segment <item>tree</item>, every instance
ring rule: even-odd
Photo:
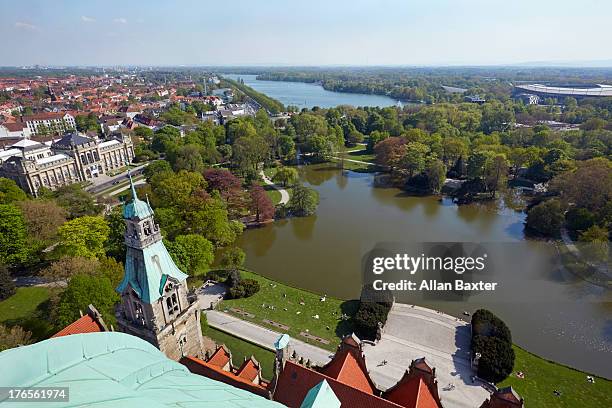
[[[69,280],[74,276],[81,274],[86,275],[94,274],[98,269],[100,265],[99,260],[80,256],[65,256],[53,262],[47,267],[41,271],[41,275],[47,282],[65,282]]]
[[[388,132],[383,132],[375,130],[368,137],[367,145],[366,149],[368,153],[374,153],[374,147],[380,142],[386,139],[390,136]]]
[[[287,135],[281,135],[278,139],[278,154],[281,159],[286,161],[290,160],[294,158],[296,153],[295,147],[295,143],[291,137]]]
[[[96,215],[100,212],[100,208],[96,204],[94,197],[83,189],[81,185],[76,183],[70,185],[62,186],[52,192],[43,194],[41,198],[55,198],[57,203],[68,211],[68,216],[70,219],[89,215]]]
[[[579,239],[580,242],[585,243],[581,248],[581,252],[593,259],[597,261],[604,261],[608,259],[609,249],[609,233],[607,229],[596,225],[593,225],[585,231],[580,234]]]
[[[10,327],[0,324],[0,352],[9,349],[30,344],[32,336],[30,332],[25,330],[19,326],[14,326]]]
[[[585,208],[570,208],[565,215],[566,224],[569,229],[575,231],[584,231],[588,229],[593,226],[596,220],[594,215],[590,211]]]
[[[57,205],[54,201],[46,200],[30,200],[23,201],[18,204],[25,219],[29,236],[35,240],[45,243],[49,243],[56,236],[58,227],[66,222],[67,212],[64,208]]]
[[[467,164],[467,174],[470,179],[481,178],[485,177],[485,168],[487,161],[491,156],[491,152],[485,151],[476,151],[471,154],[468,159]]]
[[[400,137],[390,137],[376,144],[374,148],[377,163],[384,166],[388,166],[392,169],[396,168],[399,164],[399,162],[404,152],[404,146],[406,143],[405,139]]]
[[[8,270],[4,265],[0,265],[0,301],[4,300],[8,298],[16,293],[16,287]]]
[[[316,211],[319,201],[318,195],[316,191],[300,184],[297,184],[293,189],[291,198],[290,199],[288,205],[289,210],[296,216],[306,216],[313,215]]]
[[[436,159],[431,161],[427,165],[425,169],[425,174],[427,178],[430,191],[434,193],[439,193],[443,186],[446,179],[446,167],[442,161]]]
[[[529,229],[543,235],[555,236],[559,234],[559,230],[564,220],[564,216],[559,201],[555,199],[551,199],[540,203],[532,208],[528,211],[526,224]]]
[[[275,183],[281,183],[285,187],[292,185],[297,181],[299,177],[297,169],[290,167],[283,167],[278,168],[275,173],[272,179]]]
[[[60,243],[56,249],[59,254],[71,256],[80,256],[90,258],[95,258],[104,254],[104,245],[109,236],[110,230],[109,226],[104,218],[97,216],[84,216],[67,222],[58,229],[58,235]]]
[[[23,201],[27,199],[25,192],[20,188],[17,185],[13,180],[4,177],[0,177],[0,204],[10,204],[17,201]]]
[[[175,171],[184,170],[195,172],[202,172],[204,169],[204,162],[201,153],[201,148],[197,145],[193,144],[189,144],[179,148],[173,158],[173,167]]]
[[[498,189],[505,185],[508,169],[508,164],[505,155],[501,154],[497,154],[488,158],[485,164],[484,174],[485,176],[485,182],[492,198],[494,197]]]
[[[583,207],[595,214],[601,211],[612,198],[612,162],[605,158],[594,158],[580,163],[575,171],[570,171],[562,173],[556,177],[551,182],[551,190],[559,192],[563,202],[568,203],[572,203],[577,207]]]
[[[212,243],[199,234],[189,234],[187,235],[178,235],[173,242],[168,242],[167,247],[178,267],[190,275],[195,276],[208,270],[214,259],[214,249]]]
[[[405,147],[405,152],[399,162],[399,167],[408,172],[408,177],[411,178],[414,174],[418,174],[424,170],[426,162],[426,156],[429,152],[429,148],[424,144],[417,142],[409,142]]]
[[[147,181],[150,181],[153,176],[160,173],[167,172],[172,172],[172,168],[169,162],[165,160],[157,160],[150,163],[144,168],[143,173]]]
[[[260,222],[268,220],[274,218],[274,205],[269,197],[261,186],[255,183],[251,186],[250,195],[250,211],[255,214],[255,218],[256,222]]]
[[[124,260],[126,254],[125,237],[124,237],[126,229],[125,221],[123,217],[122,208],[119,205],[110,211],[105,217],[105,219],[110,229],[110,232],[108,238],[105,243],[105,250],[108,255],[118,260]]]
[[[442,155],[443,161],[446,165],[450,165],[454,163],[461,157],[465,156],[467,153],[467,148],[465,142],[461,139],[448,137],[450,138],[444,138],[442,142]]]
[[[320,160],[325,161],[330,159],[333,153],[333,147],[334,143],[324,136],[320,135],[313,135],[308,138],[306,142],[305,148],[308,152],[313,153],[314,157]]]
[[[269,147],[264,138],[260,136],[256,135],[255,136],[245,137],[241,137],[236,140],[233,146],[233,153],[232,162],[238,167],[243,174],[250,170],[256,171],[258,164],[265,161],[269,153]]]
[[[220,266],[224,268],[232,269],[236,269],[242,266],[244,263],[246,255],[242,249],[238,247],[231,247],[224,250],[221,256],[220,261]]]
[[[0,264],[4,264],[10,266],[22,263],[26,261],[30,252],[27,240],[27,231],[25,222],[22,212],[16,207],[9,204],[0,204]]]
[[[113,287],[110,280],[105,277],[86,275],[76,275],[70,280],[66,289],[61,295],[55,311],[57,323],[58,327],[64,327],[71,323],[80,317],[80,311],[85,311],[89,304],[93,304],[102,315],[105,321],[110,324],[114,321],[114,306],[121,299]]]

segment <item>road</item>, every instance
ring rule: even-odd
[[[128,170],[112,177],[104,175],[101,175],[100,178],[94,181],[95,184],[86,188],[88,192],[95,194],[110,188],[122,181],[127,177]],[[137,173],[146,167],[149,163],[145,163],[129,170],[133,174]]]
[[[260,174],[262,175],[263,180],[266,184],[271,186],[281,193],[281,199],[279,203],[280,204],[285,205],[288,203],[289,199],[289,195],[286,189],[283,188],[277,185],[265,175],[264,171],[262,170]]]
[[[266,349],[274,351],[274,343],[282,333],[277,332],[234,317],[226,313],[214,310],[206,310],[206,315],[209,326],[228,333],[245,340],[258,345]],[[298,356],[308,359],[313,363],[320,365],[327,363],[331,358],[332,354],[328,351],[292,338],[290,342],[290,348],[296,352]]]

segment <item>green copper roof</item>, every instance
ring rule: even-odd
[[[290,340],[291,340],[290,336],[287,334],[283,334],[274,342],[275,349],[280,350],[284,349],[288,345]]]
[[[193,408],[281,408],[280,404],[223,383],[191,373],[183,365],[171,360],[148,342],[127,334],[111,332],[72,335],[49,339],[33,345],[10,349],[0,353],[0,367],[6,368],[0,371],[0,384],[5,387],[69,387],[69,403],[43,402],[39,403],[9,402],[0,402],[3,408],[39,407],[44,408],[93,406],[97,407],[148,408],[188,407]]]
[[[302,403],[300,408],[338,408],[342,405],[339,400],[325,379],[317,385],[310,389]]]
[[[153,211],[148,202],[145,202],[137,198],[136,190],[132,180],[131,175],[129,175],[130,184],[132,196],[132,200],[124,206],[123,213],[124,219],[129,219],[136,218],[143,219],[153,215]]]
[[[188,275],[182,272],[175,264],[162,241],[161,240],[141,249],[142,251],[145,265],[139,264],[138,258],[133,257],[129,248],[126,257],[124,278],[116,289],[120,293],[124,292],[129,284],[136,292],[141,300],[149,304],[154,302],[162,296],[163,289],[168,277],[172,277],[181,282],[187,279]]]

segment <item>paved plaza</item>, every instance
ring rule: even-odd
[[[401,377],[414,359],[425,357],[430,366],[435,367],[439,386],[439,393],[446,408],[479,406],[490,394],[477,382],[472,384],[473,371],[470,366],[470,330],[468,324],[451,316],[420,307],[395,303],[389,315],[381,341],[375,346],[364,344],[364,351],[368,368],[372,378],[380,388],[387,388],[395,384]]]

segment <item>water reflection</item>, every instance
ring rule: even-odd
[[[247,267],[273,279],[277,279],[294,286],[347,299],[359,297],[363,256],[382,242],[414,243],[419,242],[463,242],[504,243],[494,259],[503,271],[511,295],[504,299],[489,299],[478,295],[463,303],[447,302],[438,299],[414,298],[413,302],[459,316],[464,311],[488,305],[512,326],[514,341],[533,352],[578,368],[612,377],[612,367],[604,363],[612,346],[610,339],[610,294],[561,269],[546,266],[558,256],[554,252],[544,256],[536,249],[537,241],[525,240],[523,229],[526,214],[514,210],[504,202],[472,204],[458,207],[445,197],[440,203],[436,197],[412,197],[395,188],[383,187],[372,174],[350,172],[346,173],[332,165],[307,165],[300,169],[301,181],[318,190],[321,200],[316,216],[278,221],[272,225],[245,231],[240,243],[247,253]],[[505,251],[503,245],[520,245],[520,252]]]

